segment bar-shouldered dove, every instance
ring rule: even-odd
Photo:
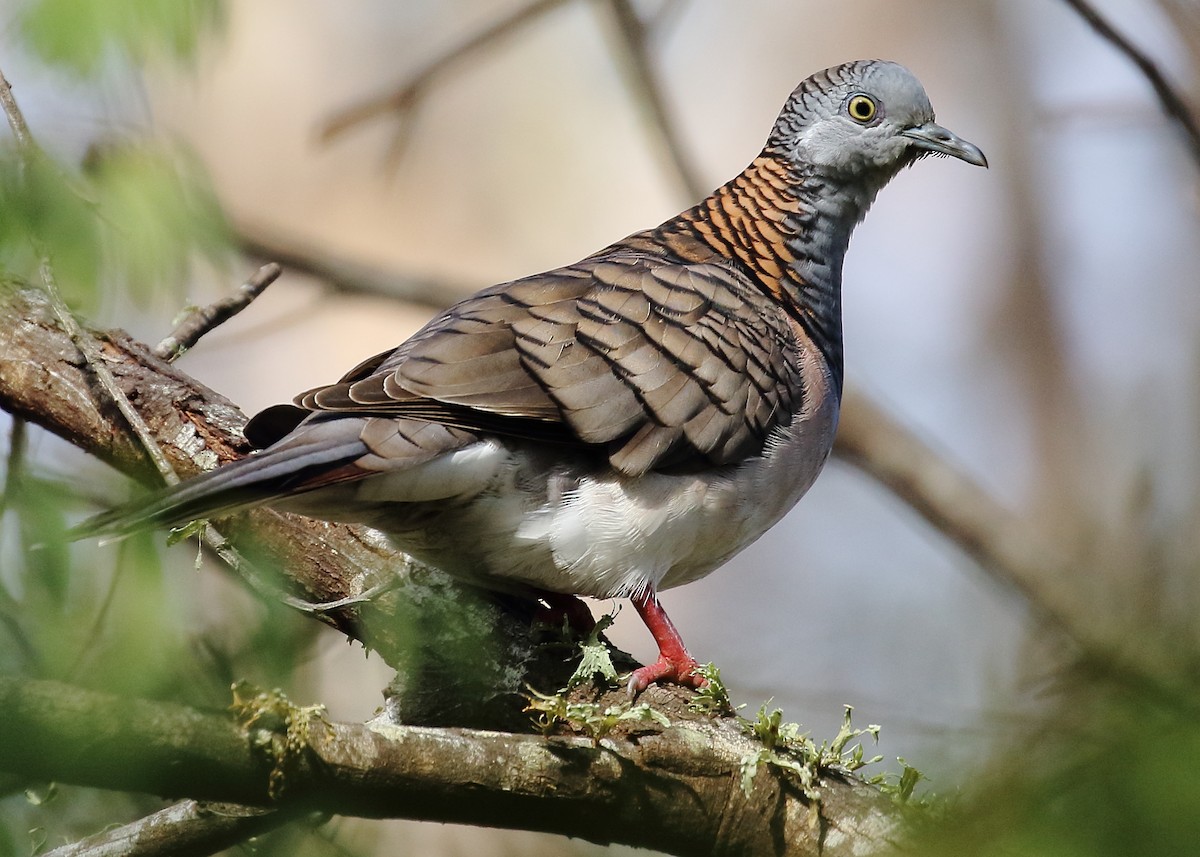
[[[817,477],[832,447],[842,390],[841,271],[849,239],[879,190],[902,168],[931,153],[986,166],[983,152],[939,125],[921,83],[900,64],[859,60],[831,68],[805,79],[789,97],[761,153],[743,172],[692,208],[654,228],[627,237],[574,264],[488,288],[440,313],[401,346],[362,362],[335,384],[318,387],[251,420],[245,434],[261,451],[83,524],[74,535],[119,534],[148,524],[173,525],[263,504],[328,520],[365,523],[386,533],[400,549],[454,576],[497,589],[526,593],[630,598],[661,649],[659,660],[632,673],[631,691],[662,680],[700,686],[695,662],[658,601],[658,591],[704,577],[752,542],[791,509]]]

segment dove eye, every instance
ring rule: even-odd
[[[858,94],[851,97],[847,103],[847,112],[855,121],[865,124],[874,119],[877,113],[877,104],[871,97],[863,94]]]

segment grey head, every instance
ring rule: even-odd
[[[880,60],[861,60],[833,67],[808,77],[794,90],[779,117],[767,145],[767,150],[807,171],[838,178],[861,177],[879,186],[903,167],[928,154],[956,157],[974,165],[987,167],[987,161],[980,149],[937,124],[928,96],[918,79],[900,64]]]

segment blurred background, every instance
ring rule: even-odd
[[[881,57],[905,63],[924,83],[942,123],[987,152],[990,171],[942,160],[921,162],[886,188],[852,242],[844,274],[847,383],[870,397],[1026,522],[1031,539],[1054,545],[1081,621],[1167,641],[1183,685],[1195,689],[1200,306],[1196,160],[1143,75],[1064,0],[745,0],[404,1],[259,0],[255,3],[4,1],[0,3],[0,62],[38,139],[68,174],[98,190],[112,236],[91,234],[61,253],[64,286],[89,320],[158,342],[182,307],[224,297],[264,260],[282,261],[285,275],[242,315],[212,333],[178,365],[250,413],[337,377],[361,359],[403,341],[440,305],[486,285],[571,262],[616,239],[670,217],[737,173],[755,156],[791,88],[813,71],[854,58]],[[930,788],[979,822],[929,835],[948,853],[1126,853],[1124,838],[1070,839],[1110,813],[1100,796],[1115,790],[1141,853],[1196,853],[1194,787],[1170,781],[1170,801],[1130,772],[1044,817],[1036,798],[979,820],[993,789],[1013,796],[1103,768],[1109,753],[1169,767],[1199,761],[1197,735],[1120,684],[1081,680],[1078,654],[1045,631],[1028,605],[864,472],[836,460],[788,518],[721,570],[663,598],[695,656],[719,664],[736,703],[772,702],[819,737],[833,736],[849,703],[857,724],[882,723],[879,753],[920,767]],[[39,568],[21,549],[79,472],[98,503],[122,496],[124,481],[32,427],[26,430],[28,500],[10,499],[3,529],[4,669],[63,677],[99,675],[132,693],[161,694],[196,677],[218,697],[235,677],[281,685],[297,702],[324,702],[335,719],[366,720],[380,703],[388,667],[340,637],[257,602],[217,571],[191,572],[192,551],[137,541],[141,572],[111,547],[87,571]],[[256,846],[285,853],[488,855],[625,853],[543,835],[339,818],[316,831],[281,832]],[[0,803],[11,853],[59,844],[157,806],[146,799],[21,785]],[[1187,0],[1098,0],[1093,4],[1187,96],[1195,91],[1200,4]],[[619,613],[612,638],[643,660],[655,651],[632,609]],[[19,274],[28,260],[0,214],[4,267]],[[1095,737],[1114,721],[1130,728],[1109,747]]]

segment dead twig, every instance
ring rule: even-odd
[[[277,263],[271,262],[264,265],[232,295],[201,308],[194,309],[176,328],[173,332],[152,349],[154,355],[168,362],[172,362],[197,343],[204,335],[242,311],[282,274],[282,268]]]
[[[22,165],[27,160],[28,154],[36,150],[36,145],[30,133],[28,126],[12,92],[12,85],[0,71],[0,104],[7,118],[19,148],[23,154]]]

